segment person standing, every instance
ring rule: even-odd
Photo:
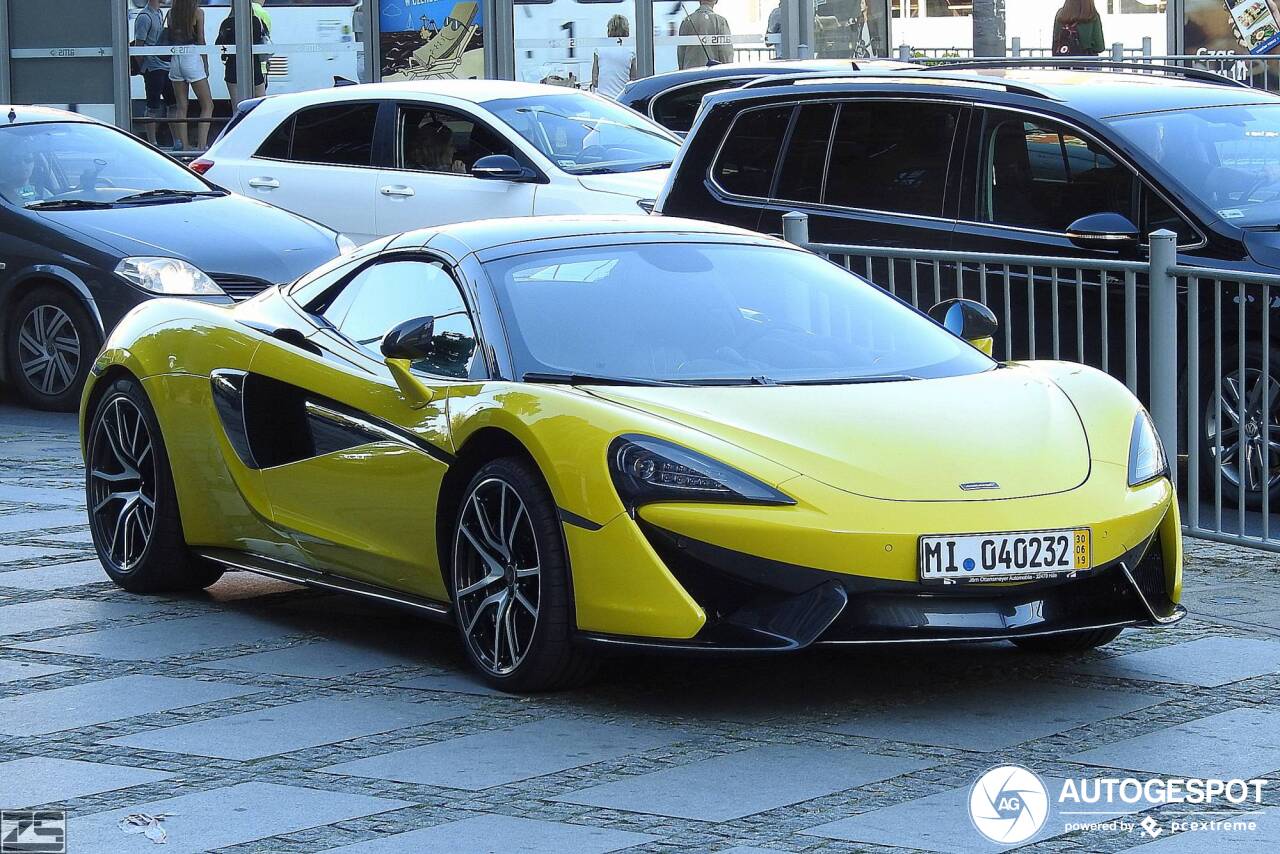
[[[634,47],[619,44],[599,48],[595,51],[592,73],[592,90],[613,99],[618,97],[627,83],[637,78],[637,60]],[[629,20],[620,14],[615,14],[609,20],[607,26],[607,36],[612,39],[624,39],[629,37]]]
[[[714,11],[717,0],[700,0],[698,8],[686,16],[679,26],[679,36],[699,36],[700,44],[680,44],[677,49],[678,64],[681,69],[733,62],[733,48],[727,37],[731,36],[731,29],[728,20]],[[723,43],[708,43],[707,37],[726,37]]]
[[[174,106],[176,100],[172,84],[168,77],[170,63],[165,57],[148,55],[140,58],[140,72],[144,82],[147,117],[151,119],[163,119],[167,117],[169,108]],[[159,6],[159,0],[149,0],[135,18],[133,46],[153,47],[158,44],[165,27],[164,15]],[[153,121],[147,123],[145,128],[148,141],[153,145],[157,144],[157,124]]]
[[[203,53],[175,54],[170,62],[169,78],[173,85],[176,101],[178,148],[185,149],[190,145],[189,131],[185,121],[189,112],[189,87],[198,100],[201,119],[207,120],[213,114],[213,102],[208,77],[208,59]],[[198,0],[174,0],[166,24],[170,45],[202,45],[206,43],[204,32],[205,23],[204,12],[198,4]],[[207,121],[197,124],[197,147],[201,152],[206,148],[209,125]]]
[[[1054,55],[1059,57],[1078,56],[1097,56],[1105,51],[1106,45],[1101,19],[1093,0],[1066,0],[1055,16],[1053,49]]]
[[[220,25],[215,44],[222,45],[236,45],[236,23],[234,7]],[[252,97],[265,97],[267,87],[266,74],[266,61],[255,55],[253,65],[254,67]],[[224,79],[233,100],[237,97],[237,56],[233,54],[223,55],[224,71]],[[254,14],[251,25],[253,46],[267,43],[269,39],[269,32],[261,17]]]

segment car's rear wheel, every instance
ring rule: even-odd
[[[86,499],[93,542],[106,573],[119,587],[138,593],[202,589],[214,583],[222,574],[222,568],[191,554],[184,539],[173,480],[161,433],[153,410],[140,384],[130,377],[115,380],[97,401],[88,424],[86,454]]]
[[[73,411],[77,408],[82,388],[99,346],[98,331],[85,305],[74,295],[64,288],[42,284],[18,299],[13,307],[6,335],[7,371],[10,381],[24,402],[35,408],[59,411]]]
[[[1045,653],[1060,653],[1082,651],[1106,645],[1117,638],[1123,630],[1119,627],[1109,627],[1082,631],[1013,639],[1013,643],[1020,647],[1029,651]]]
[[[1211,486],[1215,475],[1215,458],[1219,459],[1223,501],[1227,507],[1238,505],[1242,494],[1247,508],[1262,508],[1264,493],[1269,493],[1271,503],[1280,500],[1280,355],[1274,347],[1266,348],[1270,362],[1263,376],[1264,346],[1250,343],[1244,353],[1245,371],[1241,382],[1238,350],[1229,347],[1220,363],[1221,379],[1215,384],[1213,377],[1213,363],[1202,358],[1204,376],[1201,395],[1204,409],[1201,425],[1202,469]]]
[[[568,563],[556,505],[535,466],[521,459],[510,456],[489,462],[476,473],[465,490],[454,527],[450,578],[458,627],[471,661],[491,685],[507,691],[540,691],[568,688],[586,681],[594,671],[593,657],[572,643],[573,616]]]

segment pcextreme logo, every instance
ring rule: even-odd
[[[989,840],[1002,844],[1017,844],[1030,839],[1043,827],[1049,813],[1049,797],[1044,781],[1035,773],[1019,765],[1007,765],[993,768],[985,772],[975,783],[971,790],[968,805],[970,818],[976,829]]]

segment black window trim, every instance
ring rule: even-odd
[[[293,111],[284,122],[275,126],[264,138],[250,158],[270,162],[339,168],[379,170],[385,168],[379,163],[380,129],[388,100],[384,98],[361,98],[312,104],[300,107]],[[371,163],[367,165],[350,164],[296,159],[292,157],[284,158],[263,156],[258,153],[269,138],[285,121],[290,125],[289,138],[289,151],[291,156],[296,127],[296,119],[301,113],[309,110],[329,107],[357,105],[373,105],[377,107],[375,118],[373,137],[371,144]]]

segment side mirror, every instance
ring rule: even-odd
[[[957,298],[940,302],[929,309],[929,316],[949,331],[964,339],[973,346],[989,356],[993,355],[994,337],[999,328],[998,320],[993,312],[982,303],[970,299]]]
[[[380,348],[387,366],[409,405],[415,409],[421,408],[432,402],[434,391],[414,376],[410,368],[412,361],[424,358],[431,353],[434,334],[434,317],[429,316],[412,319],[396,326],[384,336]]]
[[[523,166],[512,156],[501,154],[483,156],[476,160],[471,168],[470,173],[473,177],[483,179],[515,181],[529,181],[535,176]]]
[[[1069,225],[1066,232],[1068,239],[1077,247],[1092,251],[1110,251],[1114,252],[1130,250],[1138,245],[1140,238],[1139,230],[1127,217],[1118,213],[1097,213],[1080,218]]]

